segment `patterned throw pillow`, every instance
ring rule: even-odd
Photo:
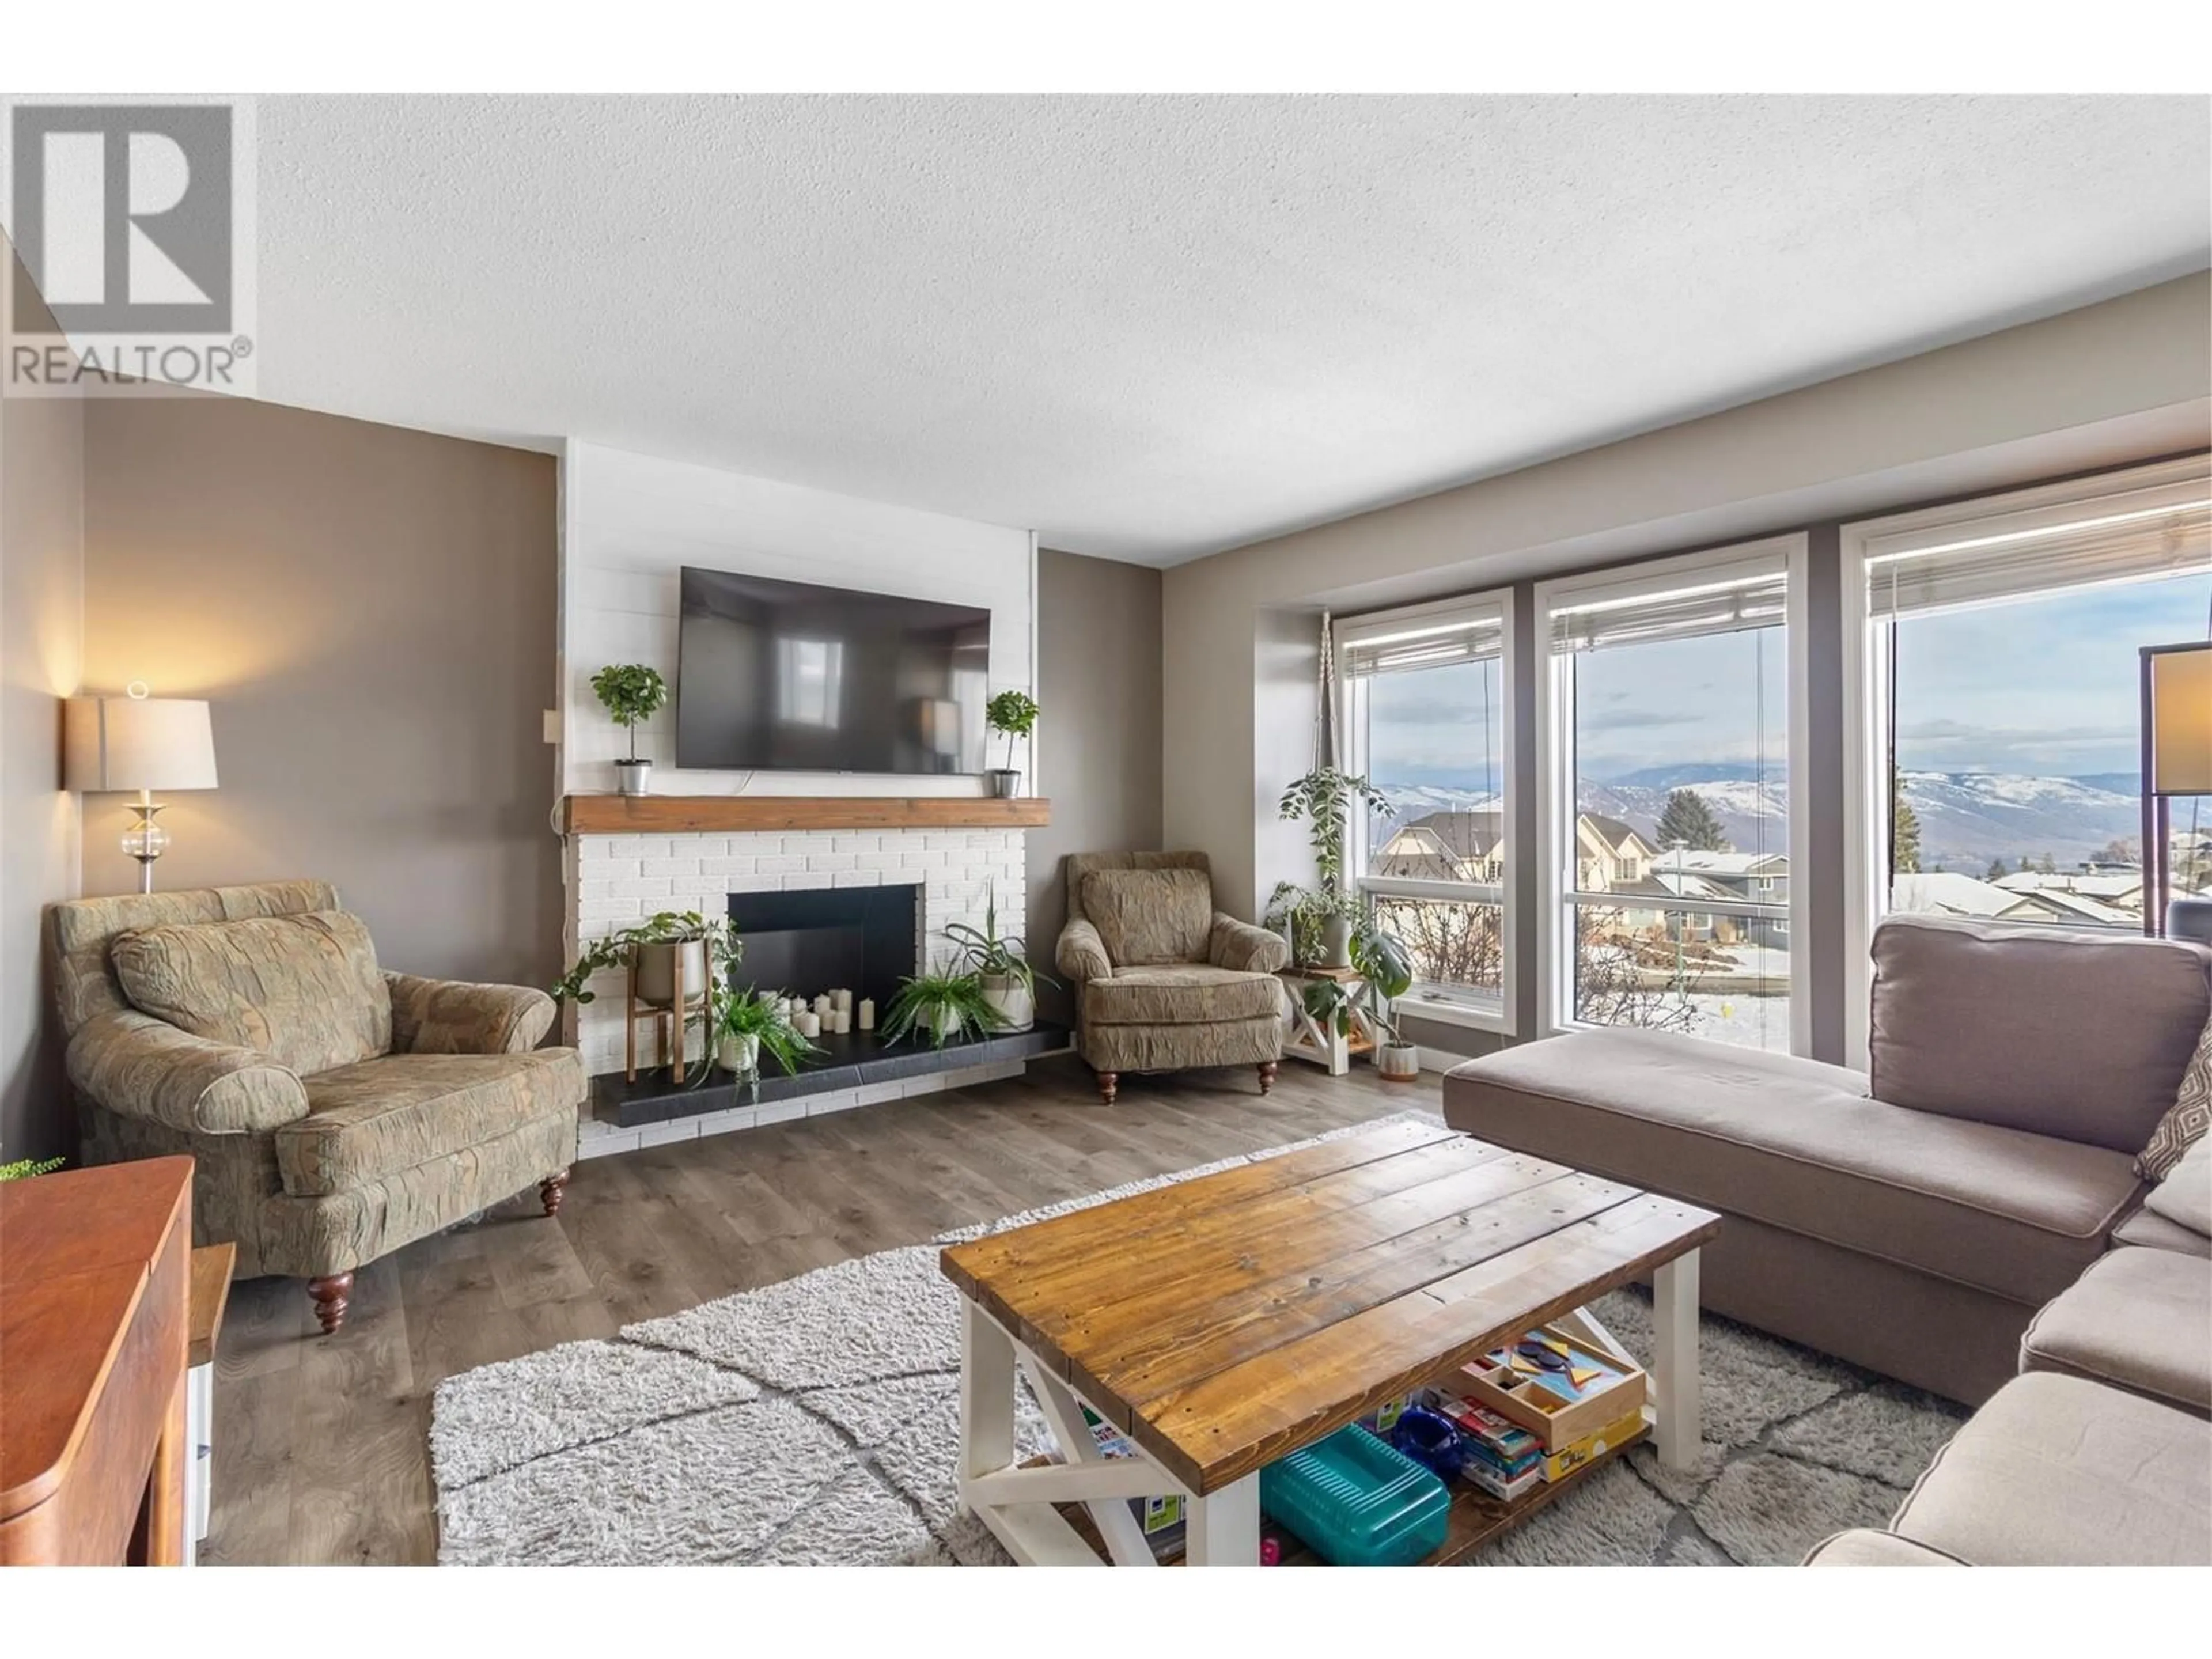
[[[2174,1169],[2191,1145],[2204,1137],[2212,1121],[2212,1019],[2209,1021],[2185,1074],[2174,1105],[2163,1115],[2151,1139],[2135,1161],[2136,1172],[2145,1180],[2160,1182]]]

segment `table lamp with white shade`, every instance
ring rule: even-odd
[[[164,804],[153,799],[154,792],[215,788],[217,780],[209,704],[204,700],[152,698],[143,684],[134,683],[125,696],[84,696],[67,700],[64,721],[64,787],[80,793],[136,790],[136,820],[121,839],[122,850],[140,863],[140,891],[153,891],[153,866],[170,843],[167,832],[155,820]]]

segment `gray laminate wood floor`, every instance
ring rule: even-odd
[[[534,1193],[502,1205],[477,1223],[411,1245],[357,1273],[349,1322],[335,1337],[319,1336],[301,1282],[266,1279],[234,1286],[217,1358],[212,1526],[200,1559],[216,1564],[429,1564],[437,1550],[426,1436],[434,1389],[444,1376],[787,1278],[854,1255],[925,1241],[947,1229],[1408,1109],[1437,1112],[1437,1079],[1386,1086],[1366,1068],[1334,1080],[1301,1061],[1285,1060],[1276,1090],[1263,1100],[1249,1069],[1125,1079],[1115,1106],[1101,1105],[1087,1070],[1070,1057],[1034,1062],[1025,1078],[579,1164],[558,1218],[539,1216]]]

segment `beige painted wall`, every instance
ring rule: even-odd
[[[210,699],[222,787],[175,796],[165,818],[174,843],[157,870],[169,888],[311,874],[329,878],[369,924],[386,965],[432,975],[545,983],[560,969],[560,849],[546,818],[554,794],[553,757],[541,720],[555,696],[556,481],[552,457],[249,402],[211,398],[94,400],[86,411],[85,685],[103,691],[143,678],[158,694]],[[127,890],[136,872],[115,845],[127,818],[124,796],[87,798],[83,876],[88,892]]]
[[[1052,805],[1052,824],[1027,835],[1028,938],[1032,962],[1048,972],[1066,909],[1061,861],[1069,852],[1154,849],[1161,846],[1161,571],[1042,549],[1038,555],[1039,770]],[[1071,1016],[1065,992],[1039,987],[1044,1017],[1065,1020]]]
[[[82,643],[82,586],[83,405],[76,399],[0,398],[0,1161],[67,1153],[75,1139],[40,956],[40,917],[46,905],[78,892],[77,804],[59,787],[59,702],[76,689]],[[0,237],[0,281],[15,279],[15,256]]]
[[[1889,504],[1986,489],[2206,444],[2212,397],[2212,276],[2201,275],[1468,486],[1171,568],[1164,583],[1164,699],[1176,715],[1163,727],[1164,834],[1170,843],[1205,848],[1213,855],[1218,897],[1248,916],[1277,877],[1280,848],[1256,805],[1282,787],[1281,757],[1310,715],[1310,695],[1281,662],[1279,621],[1266,613],[1333,603],[1340,611],[1403,602],[1874,511]]]

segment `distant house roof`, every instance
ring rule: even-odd
[[[2018,897],[2012,908],[2002,914],[2008,919],[2023,919],[2038,914],[2062,921],[2076,921],[2117,927],[2136,927],[2142,919],[2135,913],[2106,903],[2086,894],[2047,888]]]
[[[2046,872],[2022,870],[1998,878],[1995,884],[2015,892],[2069,891],[2105,900],[2130,896],[2140,893],[2143,882],[2141,871],[2106,871],[2096,873],[2072,872]]]
[[[1905,913],[1939,913],[1966,917],[1995,918],[2021,902],[2021,896],[1989,882],[1955,872],[1901,873],[1893,878],[1892,910]]]
[[[1580,815],[1580,823],[1589,827],[1616,851],[1622,849],[1632,839],[1651,852],[1650,845],[1632,826],[1622,820],[1601,814],[1585,812]]]
[[[1430,812],[1401,826],[1382,849],[1387,855],[1398,856],[1397,843],[1401,838],[1419,834],[1428,843],[1462,859],[1486,858],[1503,841],[1503,813],[1494,810],[1449,810]]]
[[[1656,855],[1656,866],[1669,872],[1679,871],[1719,876],[1776,876],[1787,872],[1788,861],[1785,854],[1671,848]]]

